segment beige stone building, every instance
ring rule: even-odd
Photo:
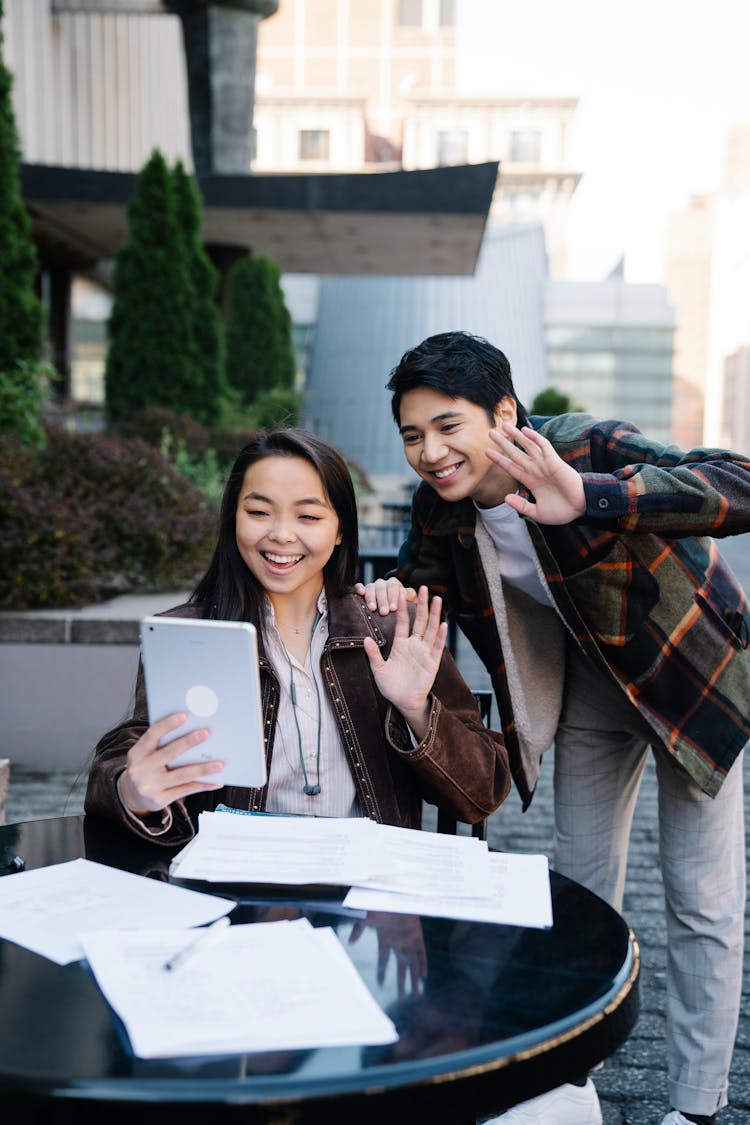
[[[694,197],[684,211],[673,216],[668,231],[666,250],[666,276],[669,298],[676,311],[674,438],[683,447],[698,443],[732,446],[743,451],[748,445],[746,431],[738,430],[739,421],[733,418],[731,403],[746,402],[739,389],[746,370],[745,349],[750,348],[750,319],[747,296],[750,291],[750,124],[734,126],[727,132],[723,180],[719,190],[709,196]],[[725,379],[735,380],[732,387],[725,386]]]
[[[256,77],[254,169],[259,172],[310,170],[320,172],[425,168],[500,160],[501,170],[491,214],[492,221],[543,220],[552,276],[564,275],[567,209],[581,176],[569,166],[567,155],[569,129],[577,103],[575,98],[461,97],[456,84],[458,42],[457,22],[461,17],[461,0],[346,0],[282,0],[278,12],[260,25]]]
[[[712,196],[693,196],[686,209],[670,217],[666,239],[666,283],[670,302],[676,310],[674,345],[674,397],[672,422],[673,438],[685,450],[701,443],[703,439],[705,394],[708,357],[708,330],[713,242],[714,201]]]

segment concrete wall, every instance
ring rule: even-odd
[[[131,701],[138,657],[138,645],[29,644],[0,644],[0,728],[2,732],[0,756],[28,769],[87,769],[93,749],[100,736],[125,716]]]
[[[28,769],[87,770],[94,747],[101,735],[128,715],[131,706],[139,653],[140,619],[184,602],[188,596],[185,591],[123,597],[77,610],[0,611],[0,757]]]

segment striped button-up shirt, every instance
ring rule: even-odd
[[[273,608],[269,602],[264,631],[265,651],[274,668],[280,687],[279,709],[269,776],[266,811],[288,814],[316,815],[334,817],[361,816],[354,784],[331,705],[323,686],[320,662],[328,634],[328,616],[326,596],[322,591],[318,603],[318,614],[304,666],[288,652],[274,623]],[[320,794],[310,796],[304,792],[305,772],[310,786],[320,784]],[[292,697],[292,677],[294,681],[294,701]]]

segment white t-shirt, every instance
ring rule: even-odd
[[[515,510],[504,502],[492,508],[481,508],[475,505],[480,519],[497,548],[500,573],[502,580],[522,590],[542,605],[554,605],[539,575],[538,566],[524,521]]]

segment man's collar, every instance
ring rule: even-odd
[[[416,500],[420,515],[420,521],[426,532],[431,535],[457,535],[473,539],[476,519],[476,511],[473,500],[469,498],[453,502],[443,500],[432,487],[424,481],[418,486]]]

